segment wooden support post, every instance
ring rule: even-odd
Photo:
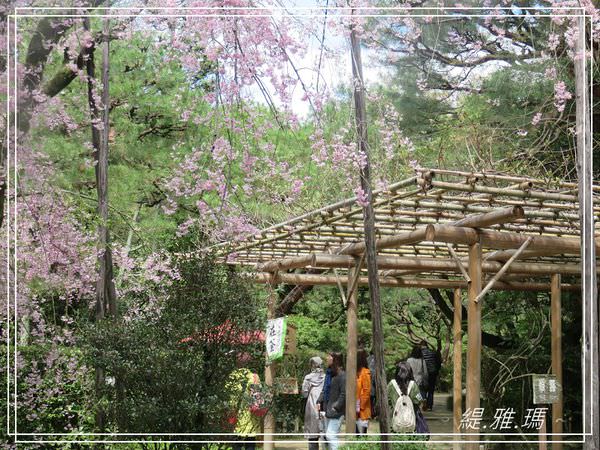
[[[539,450],[547,450],[547,433],[546,429],[547,425],[547,413],[543,416],[542,423],[542,424],[539,430]]]
[[[466,396],[466,408],[472,411],[476,408],[480,408],[480,386],[481,364],[481,308],[482,302],[476,301],[481,289],[482,278],[481,263],[481,246],[478,242],[469,246],[469,275],[471,279],[468,288],[468,325],[467,329],[468,339],[467,353],[466,384],[467,389]],[[473,440],[475,441],[479,439],[479,431],[475,430],[472,435],[468,436],[468,440]],[[468,444],[466,450],[478,450],[479,444]]]
[[[559,384],[563,386],[562,367],[562,345],[561,302],[561,274],[555,274],[551,276],[551,346],[552,372],[556,377]],[[563,433],[563,395],[561,390],[558,401],[552,404],[552,434]],[[552,450],[562,450],[563,446],[561,442],[552,442]],[[554,435],[552,441],[559,441],[563,439],[559,436]]]
[[[275,424],[275,419],[272,412],[270,411],[264,416],[264,426],[263,449],[266,450],[274,450],[274,442],[267,442],[274,440]],[[271,319],[275,318],[275,312],[276,296],[275,287],[277,278],[276,274],[271,274],[271,279],[268,286],[269,292],[267,304],[267,318]],[[265,386],[272,387],[275,374],[274,364],[266,360],[264,379],[265,377]]]
[[[462,292],[460,288],[454,289],[454,305],[453,328],[453,430],[456,435],[454,436],[455,440],[461,440],[459,435],[462,412],[462,303],[461,298]],[[456,450],[460,450],[460,444],[457,443],[453,445]]]
[[[356,389],[357,357],[357,279],[360,274],[360,266],[349,269],[348,278],[348,286],[352,287],[347,294],[347,345],[346,368],[346,408],[345,413],[346,429],[346,433],[354,433],[356,421]]]

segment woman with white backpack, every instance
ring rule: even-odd
[[[415,381],[413,375],[412,370],[409,364],[405,362],[400,362],[397,366],[395,377],[390,382],[387,388],[392,414],[392,430],[397,433],[412,433],[429,434],[429,429],[420,409],[419,405],[423,400],[419,387]]]

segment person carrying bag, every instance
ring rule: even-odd
[[[415,433],[425,435],[428,440],[429,436],[429,428],[419,406],[423,399],[421,395],[420,390],[414,378],[410,365],[406,362],[402,362],[398,364],[394,379],[388,385],[388,396],[393,413],[392,418],[392,430],[399,433]]]

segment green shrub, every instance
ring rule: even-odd
[[[106,319],[89,329],[84,344],[90,366],[97,365],[104,368],[107,379],[115,381],[105,386],[103,402],[110,424],[116,426],[119,432],[169,432],[174,433],[229,431],[230,427],[225,419],[230,413],[230,393],[227,389],[228,376],[236,367],[236,354],[248,353],[255,357],[246,364],[260,374],[264,365],[263,342],[245,343],[236,338],[244,332],[265,329],[260,317],[261,306],[244,280],[233,271],[215,263],[210,259],[182,259],[175,265],[180,277],[149,301],[148,306],[144,307],[144,298],[127,299],[142,305],[139,313],[127,320],[114,320]],[[182,344],[182,339],[193,338]]]
[[[424,439],[420,436],[414,435],[396,435],[394,436],[389,436],[387,439],[395,442],[391,445],[393,450],[427,450],[428,448],[427,444],[420,442],[415,442]],[[367,437],[353,438],[347,439],[347,443],[340,446],[340,450],[374,450],[380,448],[380,443],[368,442],[370,440],[372,441],[379,440],[380,436],[376,435],[370,435]]]

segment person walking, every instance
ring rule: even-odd
[[[411,422],[410,429],[405,429],[404,432],[414,432],[426,435],[429,435],[429,428],[419,406],[424,399],[421,394],[420,390],[415,381],[410,365],[406,362],[400,362],[397,366],[395,376],[390,382],[387,387],[389,403],[392,413],[392,430],[397,422],[404,423]],[[410,405],[404,405],[397,404],[400,399],[401,395],[410,397]],[[402,420],[398,420],[397,415],[401,416]],[[410,420],[406,420],[407,417],[413,416]]]
[[[230,374],[226,384],[226,388],[230,393],[230,402],[233,415],[230,419],[230,424],[234,426],[234,432],[236,435],[236,442],[232,444],[233,450],[255,450],[256,446],[256,436],[260,431],[262,418],[252,412],[252,392],[260,388],[260,379],[258,375],[247,368],[243,366],[248,364],[251,358],[249,354],[245,353],[241,353],[237,355],[237,366],[239,367]]]
[[[399,395],[393,383],[395,381],[403,394],[410,397],[414,405],[419,406],[424,399],[415,381],[411,366],[406,362],[399,362],[397,365],[393,380],[389,382],[387,386],[389,403],[392,411],[393,411],[399,396]]]
[[[422,355],[428,370],[428,379],[426,393],[427,391],[426,400],[426,410],[432,410],[434,402],[434,393],[439,372],[441,368],[441,354],[439,350],[434,351],[429,348],[427,343],[424,339],[421,344]]]
[[[331,450],[337,450],[339,443],[338,437],[345,411],[346,403],[345,388],[346,390],[346,374],[344,370],[343,355],[340,353],[332,353],[332,379],[329,394],[329,399],[326,403],[326,410],[325,414],[327,421],[326,438],[328,442],[328,448]]]
[[[328,420],[325,414],[331,386],[331,382],[333,377],[332,372],[333,357],[333,353],[331,352],[327,354],[326,362],[327,368],[325,373],[325,377],[323,389],[318,401],[318,406],[320,413],[320,417],[323,423],[323,430],[326,431],[327,430]],[[325,434],[324,439],[327,440],[326,436]]]
[[[368,429],[369,421],[371,417],[371,372],[368,367],[367,354],[366,350],[362,349],[357,352],[357,372],[356,395],[356,409],[357,415],[356,426],[358,434],[366,434]]]
[[[409,357],[406,362],[410,367],[415,381],[419,389],[424,400],[427,398],[428,380],[429,374],[427,365],[423,357],[421,348],[418,346],[414,346]]]
[[[322,368],[323,360],[318,356],[310,358],[310,373],[305,376],[302,385],[302,394],[306,401],[304,424],[305,437],[309,440],[309,450],[318,450],[318,442],[321,430],[321,425],[318,401],[321,395],[323,388],[325,379],[325,375]]]

